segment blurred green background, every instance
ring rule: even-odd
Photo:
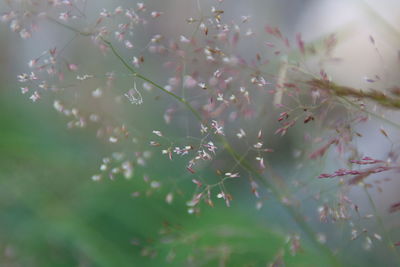
[[[138,198],[131,197],[134,191],[146,192],[148,185],[143,182],[143,172],[136,172],[131,181],[118,177],[114,180],[91,181],[91,176],[98,171],[101,158],[109,152],[109,148],[97,140],[90,130],[67,130],[64,118],[55,112],[50,98],[43,97],[40,104],[35,104],[20,94],[19,85],[15,83],[17,71],[9,64],[19,44],[18,38],[4,30],[0,44],[1,50],[9,52],[1,54],[0,123],[0,266],[265,266],[283,257],[287,266],[319,266],[327,260],[302,241],[302,251],[294,257],[290,253],[290,246],[286,240],[288,235],[295,234],[297,230],[288,218],[272,199],[268,211],[261,213],[255,209],[254,195],[240,186],[236,188],[237,197],[232,208],[227,208],[222,201],[215,208],[205,207],[200,216],[188,214],[186,203],[191,197],[194,185],[189,181],[181,186],[182,196],[177,195],[172,205],[165,203],[166,189],[161,189],[149,196],[145,194]],[[168,160],[153,163],[156,167],[145,171],[162,182],[171,175],[175,175]],[[279,224],[285,225],[287,232]]]
[[[215,209],[207,208],[199,217],[186,214],[185,198],[180,198],[172,205],[165,204],[163,191],[151,197],[133,198],[130,193],[144,188],[132,180],[119,179],[97,183],[89,179],[98,167],[99,155],[103,152],[97,141],[89,134],[76,131],[68,131],[50,105],[34,105],[24,98],[11,85],[3,84],[0,99],[0,213],[0,266],[210,266],[264,266],[278,256],[281,250],[285,250],[285,261],[291,266],[321,266],[315,262],[322,258],[308,250],[295,257],[290,256],[284,235],[255,216],[253,212],[245,211],[239,204],[230,209],[220,205]]]

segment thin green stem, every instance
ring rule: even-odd
[[[334,266],[338,266],[339,265],[336,258],[332,253],[329,248],[324,246],[317,241],[314,233],[310,226],[305,222],[303,216],[293,207],[288,205],[284,205],[287,211],[307,237],[311,240],[313,244],[323,252],[331,259]],[[226,150],[237,162],[241,166],[250,173],[264,183],[264,185],[270,189],[278,200],[282,199],[283,195],[281,193],[271,182],[267,180],[261,175],[242,157],[234,150],[224,136],[218,136],[221,142]],[[175,98],[177,100],[186,106],[201,123],[202,121],[201,116],[186,100],[167,90],[154,82],[148,78],[140,74],[129,65],[116,50],[112,44],[108,41],[103,39],[103,40],[109,47],[113,53],[129,71],[137,77],[145,81],[150,83],[159,89]]]
[[[53,23],[57,24],[58,25],[68,29],[80,35],[85,36],[91,36],[94,34],[90,32],[84,32],[67,24],[65,24],[49,16],[47,16],[47,19]]]
[[[112,52],[119,60],[134,76],[143,80],[151,84],[160,90],[167,94],[171,96],[187,107],[199,121],[202,121],[201,114],[200,116],[199,112],[194,109],[187,100],[177,95],[172,92],[167,90],[160,85],[156,83],[150,79],[139,73],[125,61],[112,44],[112,43],[102,38],[102,41],[110,48]]]
[[[286,209],[288,213],[293,219],[298,226],[309,239],[313,244],[313,245],[321,251],[328,257],[331,259],[332,266],[340,266],[338,261],[329,248],[323,245],[316,240],[315,234],[311,227],[305,222],[303,217],[300,212],[290,205],[281,205]],[[252,168],[250,164],[234,150],[224,137],[222,140],[224,147],[233,158],[245,169],[263,183],[263,185],[270,189],[272,193],[280,202],[284,196],[274,184]]]

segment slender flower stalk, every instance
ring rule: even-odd
[[[282,206],[294,220],[303,233],[307,236],[314,246],[331,259],[330,265],[335,266],[339,266],[338,262],[331,250],[317,241],[315,234],[310,226],[305,222],[303,217],[296,209],[289,205],[282,205]],[[225,149],[238,164],[252,175],[258,178],[265,186],[271,190],[277,199],[282,199],[283,195],[276,186],[266,178],[262,176],[247,162],[245,158],[241,157],[233,148],[225,137],[219,134],[219,138]],[[166,90],[162,87],[148,78],[138,73],[130,66],[126,62],[109,41],[103,39],[115,56],[132,74],[141,79],[145,81],[150,83],[165,93],[169,94],[178,101],[186,106],[196,118],[199,122],[203,122],[202,121],[201,115],[184,99],[178,96],[173,93]]]

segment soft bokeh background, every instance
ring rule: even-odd
[[[182,266],[189,258],[192,265],[221,266],[264,266],[275,258],[284,248],[286,266],[325,266],[327,260],[304,240],[304,251],[295,256],[289,254],[285,237],[298,231],[283,210],[271,199],[259,212],[255,207],[254,197],[240,186],[232,187],[235,197],[234,206],[228,209],[223,205],[207,209],[199,217],[187,214],[185,204],[194,188],[190,182],[181,186],[181,191],[190,193],[177,196],[172,206],[163,201],[167,192],[162,189],[148,197],[133,198],[131,194],[136,191],[146,191],[145,184],[134,181],[144,173],[136,173],[132,180],[118,179],[94,183],[90,178],[98,169],[100,160],[110,149],[108,145],[98,141],[91,130],[66,130],[65,120],[53,111],[51,98],[45,98],[40,103],[34,104],[20,94],[19,86],[16,82],[16,75],[26,70],[26,61],[49,47],[48,43],[63,42],[64,34],[47,36],[43,32],[33,39],[34,45],[25,43],[14,34],[9,32],[5,25],[0,25],[0,254],[0,266],[166,266]],[[228,17],[251,15],[250,26],[261,29],[265,23],[280,26],[286,34],[293,35],[301,31],[309,41],[338,29],[348,34],[345,29],[353,20],[351,15],[356,14],[362,29],[371,13],[363,13],[358,1],[352,2],[351,7],[358,12],[349,11],[343,19],[337,16],[344,14],[341,10],[351,8],[343,2],[333,8],[325,1],[240,1],[233,6],[227,0],[225,5]],[[316,233],[323,232],[327,233],[344,266],[373,266],[384,263],[393,266],[392,257],[386,257],[386,248],[378,245],[371,251],[365,252],[360,241],[350,241],[347,225],[322,225],[312,221]],[[363,75],[373,72],[378,60],[372,56],[368,64],[359,64],[365,68],[354,70],[353,66],[366,54],[358,51],[365,35],[360,34],[359,40],[355,34],[349,39],[344,39],[343,54],[350,62],[344,67],[333,67],[332,72],[336,80],[356,86],[362,86]],[[197,13],[195,1],[165,1],[156,8],[177,15],[161,30],[167,33],[172,27],[175,33],[190,12]],[[179,176],[181,172],[172,170],[168,162],[160,160],[148,173],[161,181]],[[396,23],[396,19],[390,10],[393,3],[378,4],[378,1],[368,1],[373,10],[390,17],[389,23]],[[160,108],[154,108],[155,119],[150,116],[132,120],[146,127],[147,120],[159,120]],[[277,155],[277,163],[290,172],[294,162],[283,163],[278,160],[287,156]],[[303,211],[315,218],[316,203]],[[316,184],[315,191],[325,187],[334,194],[335,186]],[[110,61],[108,67],[98,66],[101,70],[105,68],[119,69],[118,62]],[[148,100],[147,113],[158,104],[157,100]],[[398,226],[398,221],[389,216],[388,221],[391,228]],[[77,45],[71,56],[79,58],[82,54]],[[284,152],[296,149],[296,138]],[[366,202],[366,195],[359,195],[360,203]],[[134,114],[140,110],[133,107],[129,110]],[[349,68],[355,71],[354,75],[348,75]],[[374,222],[367,225],[371,229],[375,228]],[[335,13],[332,18],[323,14]],[[53,27],[48,32],[57,33]],[[389,48],[386,52],[390,55],[393,51]],[[340,25],[333,22],[338,21],[344,22]],[[174,261],[168,261],[176,254]],[[380,33],[378,26],[374,31]]]

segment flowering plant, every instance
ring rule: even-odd
[[[195,15],[181,22],[174,33],[162,28],[174,14],[157,10],[140,3],[103,8],[97,12],[89,8],[91,1],[42,1],[7,1],[7,10],[0,19],[23,39],[43,38],[43,34],[54,38],[47,47],[32,55],[26,70],[17,76],[21,91],[30,101],[39,103],[44,99],[51,99],[55,110],[66,119],[68,128],[88,128],[110,152],[99,158],[100,165],[91,178],[96,182],[118,179],[130,179],[134,182],[144,181],[145,187],[132,193],[133,198],[160,193],[168,205],[183,196],[188,214],[200,214],[203,210],[223,205],[229,207],[245,195],[253,195],[256,210],[266,210],[271,202],[285,211],[296,230],[280,229],[288,235],[289,250],[294,254],[302,252],[302,239],[328,258],[331,265],[339,265],[340,252],[333,250],[337,245],[333,236],[316,226],[315,218],[324,223],[345,223],[351,240],[362,239],[364,248],[370,250],[375,243],[398,256],[398,242],[394,240],[374,202],[372,190],[379,192],[392,180],[384,175],[395,175],[399,169],[396,132],[400,126],[387,112],[397,114],[400,102],[399,89],[379,75],[365,80],[375,88],[360,89],[338,84],[329,75],[329,63],[335,60],[334,50],[338,42],[336,34],[325,35],[321,41],[306,42],[301,34],[287,37],[279,27],[265,25],[260,33],[248,26],[252,18],[247,15],[232,21],[227,19],[223,1],[218,1],[212,6],[197,4]],[[363,137],[363,127],[376,128],[376,120],[386,125],[375,131],[390,146],[380,158],[374,158],[358,144]],[[365,202],[351,196],[362,188],[372,208],[360,208]],[[165,175],[155,179],[149,173],[161,163]],[[284,260],[280,250],[269,262],[276,267]],[[399,199],[386,208],[391,214],[398,211]],[[256,52],[246,49],[261,40],[262,48]],[[376,225],[369,230],[362,225],[369,220],[376,220]],[[370,44],[379,52],[374,38],[370,36]],[[192,188],[192,194],[182,192],[181,187]],[[145,249],[145,255],[154,255]],[[323,191],[333,186],[329,193]]]

